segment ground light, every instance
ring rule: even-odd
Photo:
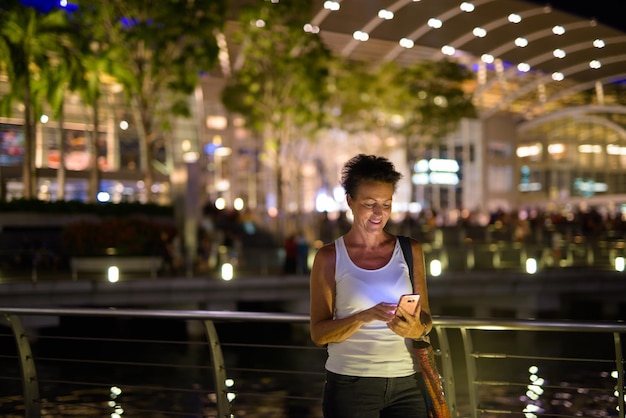
[[[429,267],[431,276],[437,277],[441,275],[442,271],[442,266],[440,260],[435,259],[431,261]]]
[[[526,261],[525,265],[526,271],[529,274],[535,274],[537,271],[537,263],[536,259],[532,258],[528,258]]]
[[[232,279],[234,274],[233,269],[233,265],[230,263],[224,263],[221,268],[221,275],[223,280],[228,281]]]
[[[113,283],[118,282],[119,278],[119,268],[116,266],[110,266],[107,271],[107,277],[109,282]]]

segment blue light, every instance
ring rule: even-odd
[[[131,28],[138,25],[139,21],[135,18],[131,18],[123,17],[121,20],[121,22],[124,27]]]
[[[27,7],[32,7],[42,13],[49,13],[56,9],[64,9],[71,12],[75,11],[79,8],[76,4],[72,4],[65,0],[20,0],[20,4]]]
[[[55,8],[59,6],[58,0],[20,0],[21,4],[27,7],[32,7],[43,13],[49,13]]]
[[[204,150],[207,155],[214,155],[216,150],[216,149],[221,147],[221,145],[217,145],[213,143],[209,143],[205,145]]]

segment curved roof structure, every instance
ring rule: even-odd
[[[520,122],[573,105],[591,105],[612,106],[625,104],[618,94],[626,77],[626,29],[611,26],[593,18],[583,17],[555,7],[522,0],[364,0],[314,0],[312,23],[331,50],[348,58],[376,63],[391,60],[407,65],[420,60],[437,60],[447,54],[477,72],[476,83],[471,87],[480,116],[484,119],[501,111],[520,115]]]

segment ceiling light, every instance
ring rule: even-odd
[[[378,13],[378,17],[385,20],[392,20],[394,17],[394,13],[391,11],[385,9],[381,9]]]
[[[597,48],[603,48],[605,46],[605,42],[601,39],[595,39],[593,42],[593,46]]]
[[[601,68],[602,65],[600,61],[598,60],[593,60],[589,62],[589,67],[593,69],[597,69]]]
[[[306,23],[303,28],[305,32],[310,33],[319,33],[320,31],[320,30],[319,26],[310,24],[311,23]]]
[[[482,61],[489,64],[494,62],[494,56],[490,54],[483,54],[481,57],[481,61]]]
[[[470,12],[474,11],[475,7],[472,3],[468,2],[462,2],[459,9],[465,12]]]
[[[519,47],[526,47],[528,44],[528,40],[522,37],[519,37],[515,39],[515,45]]]
[[[552,28],[552,32],[556,35],[562,35],[565,33],[565,29],[564,27],[560,25],[557,25]]]
[[[522,19],[520,15],[515,13],[513,13],[508,16],[509,23],[510,22],[516,24],[521,22]]]
[[[413,48],[414,44],[414,41],[410,39],[406,38],[402,38],[399,42],[400,46],[408,49]]]
[[[361,31],[355,31],[353,34],[353,38],[356,40],[364,42],[368,40],[369,38],[369,34],[365,32]]]
[[[340,6],[340,3],[336,1],[332,1],[328,0],[324,2],[324,8],[328,10],[335,11],[339,10]]]
[[[558,48],[553,51],[553,55],[557,58],[563,59],[566,55],[566,52],[563,50],[559,48]]]
[[[447,45],[446,45],[441,48],[442,53],[445,55],[451,56],[454,55],[455,51],[455,48],[451,46]]]
[[[564,78],[564,74],[560,72],[554,72],[551,77],[555,81],[562,81]]]
[[[520,63],[517,65],[517,69],[521,72],[523,72],[525,73],[529,71],[530,71],[530,65],[526,63]]]
[[[428,21],[428,26],[437,29],[442,27],[442,21],[439,19],[434,18],[430,18]]]
[[[487,32],[484,28],[479,27],[475,27],[477,28],[474,28],[472,33],[477,37],[482,38],[486,36]]]

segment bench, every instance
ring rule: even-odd
[[[155,256],[125,256],[121,257],[117,256],[97,256],[95,257],[75,257],[70,260],[72,279],[76,280],[79,272],[102,272],[106,273],[109,267],[113,266],[117,266],[121,275],[127,272],[149,272],[152,278],[156,278],[158,270],[162,262],[161,257]]]

